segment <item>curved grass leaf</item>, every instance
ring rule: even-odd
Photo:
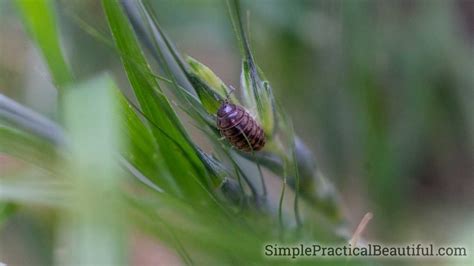
[[[153,136],[150,131],[141,119],[134,109],[121,92],[117,90],[116,95],[120,105],[120,109],[123,119],[121,127],[124,133],[125,139],[127,142],[121,152],[126,161],[132,165],[155,184],[167,191],[172,191],[172,186],[174,182],[170,184],[167,180],[171,180],[172,178],[168,169],[165,163],[161,158],[158,151],[159,151]]]
[[[1,94],[0,95],[0,120],[14,124],[15,126],[44,139],[44,140],[58,145],[65,144],[65,138],[61,128],[54,122],[44,117],[32,110]]]
[[[16,0],[16,3],[21,14],[26,27],[32,39],[36,42],[44,57],[49,69],[54,83],[60,92],[65,89],[65,86],[71,82],[73,78],[68,66],[65,61],[63,56],[59,38],[55,14],[53,10],[53,2],[49,0]]]
[[[145,73],[140,68],[149,69],[135,36],[118,2],[109,0],[103,0],[103,5],[114,40],[121,55],[124,67],[141,108],[144,114],[154,123],[158,125],[170,135],[173,136],[180,145],[185,148],[186,154],[184,154],[176,148],[175,144],[164,136],[164,134],[158,130],[149,127],[154,137],[160,151],[161,156],[169,169],[173,177],[169,182],[175,181],[174,193],[184,195],[191,198],[201,198],[205,194],[202,188],[208,186],[208,180],[205,179],[205,170],[193,149],[188,137],[167,98],[163,95],[154,91],[162,91],[156,80]],[[141,67],[137,69],[128,59],[131,59]],[[200,186],[195,182],[201,182]],[[197,177],[200,180],[193,180]]]
[[[0,122],[0,152],[20,159],[33,164],[46,170],[55,171],[54,163],[57,158],[58,152],[54,145],[37,136],[15,128],[10,124],[4,124]]]
[[[129,1],[122,2],[135,30],[139,36],[143,37],[146,46],[154,48],[153,53],[157,58],[158,62],[168,62],[172,65],[166,65],[162,66],[165,72],[170,76],[170,80],[165,80],[172,85],[174,95],[180,100],[183,105],[183,111],[196,121],[199,125],[198,129],[202,129],[209,126],[210,130],[203,130],[212,141],[221,137],[216,130],[215,120],[210,117],[215,115],[205,110],[201,102],[195,100],[194,96],[189,93],[190,90],[198,90],[197,86],[186,89],[183,88],[190,85],[187,83],[181,83],[181,76],[186,76],[194,86],[193,80],[196,81],[188,66],[184,63],[174,47],[160,28],[153,16],[148,12],[149,8],[143,7],[139,1],[138,6]],[[195,150],[208,171],[213,180],[222,188],[226,187],[220,185],[229,177],[221,174],[225,169],[215,169],[216,164],[213,164],[208,160],[209,156],[203,153],[199,148],[195,146]],[[145,21],[146,26],[137,22],[137,8],[141,9],[142,17]],[[149,38],[148,35],[144,35],[144,33],[152,34],[153,38]],[[178,66],[178,69],[172,66]],[[147,26],[149,28],[141,28]],[[201,85],[205,85],[203,82]],[[172,62],[168,61],[175,60]]]
[[[152,8],[148,5],[144,6],[141,1],[123,1],[121,2],[132,25],[140,40],[151,52],[154,58],[159,63],[164,73],[168,76],[165,81],[171,85],[171,91],[185,108],[187,113],[193,118],[201,122],[208,122],[203,126],[215,126],[213,117],[215,114],[211,111],[207,110],[203,104],[199,99],[195,98],[195,94],[220,98],[219,94],[210,94],[210,90],[204,91],[198,91],[207,88],[205,82],[201,82],[191,71],[190,68],[164,33],[152,13]],[[215,105],[215,101],[211,104]]]
[[[194,93],[193,88],[187,78],[184,70],[186,66],[184,62],[175,49],[161,30],[153,16],[148,12],[149,8],[148,4],[146,9],[143,5],[142,1],[128,0],[122,0],[121,3],[128,18],[141,42],[148,48],[156,61],[162,66],[167,66],[174,75],[177,82],[186,90],[190,93]]]

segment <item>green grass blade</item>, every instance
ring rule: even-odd
[[[292,123],[290,122],[289,122],[291,140],[291,146],[290,144],[291,154],[291,164],[294,172],[295,180],[295,189],[294,206],[294,210],[296,222],[298,226],[301,226],[302,224],[299,201],[300,199],[300,192],[301,186],[300,181],[299,168],[297,162],[296,154],[295,149],[295,137]]]
[[[186,76],[186,65],[176,50],[169,41],[150,12],[149,4],[146,8],[142,5],[148,3],[146,2],[130,0],[123,0],[121,3],[136,33],[139,37],[141,42],[148,48],[156,61],[162,66],[167,66],[173,73],[176,80],[184,89],[193,94],[194,90]]]
[[[172,187],[176,184],[173,182],[166,182],[169,180],[173,180],[166,165],[157,152],[158,148],[156,144],[153,136],[150,131],[121,92],[117,91],[117,98],[119,102],[121,114],[123,118],[121,127],[123,131],[124,136],[127,140],[127,144],[121,152],[124,159],[132,165],[155,184],[167,191],[172,191]]]
[[[156,19],[153,15],[150,5],[143,6],[142,2],[128,1],[123,1],[122,4],[133,27],[143,45],[149,48],[151,53],[168,77],[164,79],[160,78],[170,84],[172,89],[171,91],[182,105],[186,107],[188,115],[196,120],[200,121],[202,120],[207,122],[212,120],[212,123],[206,123],[210,126],[215,123],[212,117],[216,114],[212,110],[213,108],[207,109],[209,102],[202,102],[194,96],[196,92],[200,98],[208,95],[212,105],[217,105],[216,99],[223,98],[217,93],[212,92],[204,83],[199,80],[193,72],[190,66],[184,61],[179,53],[160,27]]]
[[[36,43],[40,49],[50,70],[53,81],[57,88],[64,90],[66,85],[72,81],[72,75],[67,65],[63,56],[58,31],[55,14],[53,7],[53,2],[49,0],[16,0],[16,3],[21,14],[25,25],[31,37]]]
[[[138,32],[146,32],[154,38],[149,38],[156,58],[166,76],[168,77],[171,89],[171,91],[185,108],[187,113],[192,118],[199,121],[204,120],[205,122],[208,117],[213,117],[215,113],[208,113],[198,98],[197,100],[194,94],[197,88],[192,83],[193,79],[189,74],[188,67],[174,47],[160,28],[156,20],[150,12],[151,8],[146,8],[141,2],[137,2],[138,7],[138,11],[145,22],[142,29],[141,27]],[[132,5],[123,4],[129,14],[131,11]],[[126,1],[123,3],[131,3]]]
[[[163,94],[155,93],[155,91],[162,91],[155,79],[146,74],[141,69],[149,69],[135,36],[118,2],[116,1],[106,0],[102,2],[116,45],[122,57],[123,64],[128,76],[131,85],[143,112],[153,123],[158,125],[170,135],[174,137],[181,146],[186,148],[187,156],[193,159],[189,161],[182,152],[176,149],[175,144],[167,138],[161,132],[150,127],[158,145],[160,152],[176,182],[176,188],[175,192],[186,196],[192,198],[198,197],[203,195],[202,185],[207,186],[207,180],[205,180],[205,171],[200,161],[193,150],[188,138],[168,100]],[[132,59],[140,68],[135,67],[128,59]],[[200,177],[200,180],[194,180],[191,176]],[[195,182],[201,182],[200,186]]]
[[[243,59],[242,66],[242,71],[241,84],[243,91],[243,97],[247,107],[257,112],[257,116],[262,126],[267,137],[271,137],[274,133],[276,122],[275,123],[276,118],[274,114],[274,101],[272,92],[268,82],[263,81],[253,55],[251,50],[249,41],[242,22],[240,10],[240,0],[227,0],[230,17],[232,23],[240,46]]]

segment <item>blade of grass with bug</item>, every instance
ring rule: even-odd
[[[168,46],[169,42],[163,34],[159,36],[162,41],[164,39],[167,45],[167,49],[170,49],[167,51],[172,51],[173,55],[172,55],[173,58],[177,58],[179,57],[172,46]],[[158,45],[157,46],[158,41],[154,41],[148,40],[149,43],[154,43],[153,45],[156,49],[161,51],[153,53],[158,55],[160,57],[160,61],[164,60],[163,52],[159,49],[163,48]],[[182,87],[179,86],[181,85],[176,84],[176,80],[173,85],[174,85],[175,89],[174,91],[177,96],[182,99],[184,97],[180,97],[180,94],[184,91]],[[153,25],[155,26],[155,33],[157,32],[160,34],[162,34],[162,32],[157,25]],[[142,29],[138,31],[142,33],[142,34],[148,30],[146,30]],[[168,71],[167,71],[169,75],[175,75],[171,73],[170,72],[169,68]],[[152,21],[148,15],[145,17]],[[190,74],[185,73],[189,78]],[[192,117],[196,115],[190,114],[191,118]],[[183,64],[181,63],[177,65],[183,66]],[[130,9],[132,7],[126,6]],[[128,14],[129,14],[133,12],[128,12]],[[184,68],[183,71],[187,71]],[[169,58],[172,56],[167,56]],[[187,101],[186,98],[185,101]],[[186,112],[189,113],[189,111]],[[211,138],[212,140],[212,135]]]
[[[268,157],[268,153],[266,154],[258,154],[255,156],[259,157],[259,161],[263,162],[267,166],[273,171],[278,174],[281,174],[281,171],[283,163],[281,161],[275,160],[275,156]],[[173,46],[168,46],[167,49],[171,50],[170,53],[172,53],[174,58],[179,58],[179,56]],[[165,35],[161,35],[160,38],[161,39],[166,41],[166,43],[170,43],[168,39],[167,39]],[[260,75],[264,75],[263,74],[258,68],[256,72],[260,73]],[[158,30],[154,32],[157,32],[162,33],[162,30]],[[305,173],[310,172],[306,168]],[[246,157],[248,156],[245,154],[240,154]],[[146,32],[142,28],[141,32]],[[183,73],[187,69],[182,69]],[[166,57],[171,59],[171,56]],[[154,25],[157,26],[159,29],[159,25]],[[152,42],[149,39],[148,42]],[[215,104],[218,104],[217,100]],[[267,84],[267,86],[263,86],[265,87],[269,86]],[[183,64],[179,64],[177,65],[181,65]],[[265,82],[263,82],[264,84],[265,85]],[[311,172],[312,174],[312,169]]]
[[[181,106],[184,111],[196,120],[203,120],[204,124],[211,125],[213,124],[213,120],[208,115],[204,114],[202,110],[200,110],[201,105],[197,99],[187,91],[180,87],[181,91],[188,96],[188,100],[191,102],[193,107],[198,107],[193,110],[199,109],[199,114],[192,112]],[[71,16],[85,32],[94,37],[105,44],[110,47],[114,47],[111,40],[110,41],[101,33],[80,18],[76,16]],[[164,81],[168,83],[172,83],[172,81],[163,77],[150,73],[148,74],[158,81]],[[131,107],[133,106],[134,111],[140,113],[144,118],[144,115],[131,101],[127,99],[127,106]],[[124,59],[127,60],[136,67],[140,67],[134,60],[128,57]],[[140,139],[140,142],[146,144],[142,147],[149,149],[148,141]],[[126,116],[134,120],[133,117],[136,116],[132,113],[128,112]],[[130,121],[131,123],[143,128],[143,126],[139,123],[134,123]],[[199,153],[201,160],[206,161],[202,156],[206,156]],[[160,90],[155,90],[156,93],[164,95]],[[207,163],[204,163],[208,170],[211,168]],[[151,70],[141,68],[145,73]],[[136,156],[131,156],[128,160],[136,158]],[[138,132],[145,132],[142,130],[135,130]],[[136,138],[131,138],[133,142]],[[223,181],[217,181],[217,183],[221,183]],[[176,144],[176,140],[172,142]],[[211,176],[215,176],[214,172]],[[156,156],[150,156],[153,158]],[[150,176],[156,176],[155,174]],[[165,132],[160,129],[163,133]],[[145,158],[148,156],[144,156]]]

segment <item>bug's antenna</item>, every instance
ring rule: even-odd
[[[235,90],[235,89],[234,87],[230,85],[229,87],[231,88],[229,90],[226,94],[226,96],[224,102],[228,102],[231,95]]]

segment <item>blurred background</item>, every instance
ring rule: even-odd
[[[364,234],[365,239],[387,243],[416,243],[421,242],[467,246],[474,252],[474,94],[474,0],[395,1],[261,0],[257,1],[243,1],[250,28],[252,44],[257,61],[272,85],[275,95],[293,119],[297,134],[312,147],[321,170],[340,191],[351,228],[355,227],[366,212],[375,214]],[[184,1],[153,1],[158,20],[182,53],[190,55],[212,68],[226,83],[238,88],[240,75],[240,56],[225,2],[216,0]],[[27,36],[14,6],[8,1],[0,1],[0,92],[50,117],[55,109],[55,92],[39,53]],[[90,78],[102,70],[117,71],[121,69],[120,59],[106,43],[86,33],[74,17],[79,17],[96,28],[107,39],[111,40],[99,1],[60,1],[56,3],[65,52],[78,80]],[[34,261],[52,262],[52,258],[45,257],[41,250],[52,238],[51,228],[43,226],[49,219],[34,209],[26,207],[0,227],[0,259],[12,253],[25,254]],[[13,172],[22,167],[20,163],[0,155],[0,172]],[[152,254],[154,242],[142,240]]]

